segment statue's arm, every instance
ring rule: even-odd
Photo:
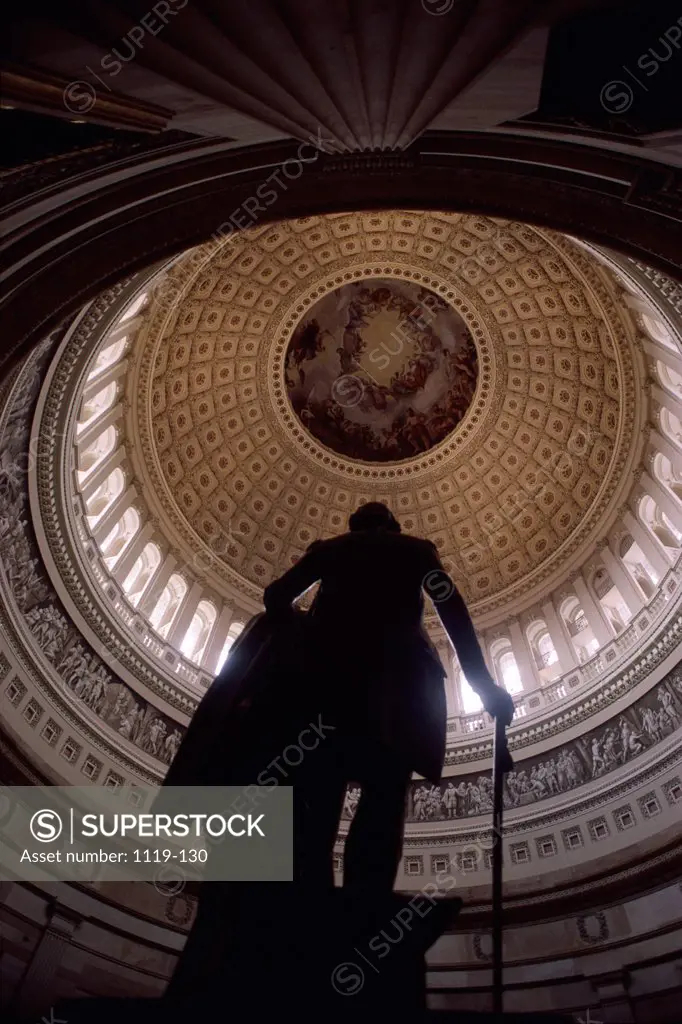
[[[451,578],[443,566],[434,545],[428,544],[426,557],[425,590],[432,600],[438,615],[456,651],[459,663],[466,678],[474,691],[480,695],[491,690],[496,684],[487,667],[467,606]]]
[[[291,609],[292,602],[319,580],[322,574],[321,564],[322,560],[319,549],[319,542],[315,542],[308,549],[305,555],[289,570],[278,579],[265,588],[263,598],[265,608],[268,613],[274,614]]]
[[[425,571],[422,578],[424,590],[431,596],[440,619],[456,651],[460,665],[469,684],[480,697],[485,708],[492,717],[499,717],[506,726],[511,723],[515,710],[513,700],[506,690],[496,684],[488,669],[465,602],[441,562],[435,545],[425,542]]]

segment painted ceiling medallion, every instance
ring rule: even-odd
[[[477,352],[471,335],[461,316],[442,298],[429,289],[408,281],[376,278],[352,282],[338,288],[319,299],[294,330],[285,359],[285,378],[290,401],[301,423],[322,445],[345,457],[370,462],[395,462],[423,454],[448,436],[462,420],[472,402],[478,378]]]

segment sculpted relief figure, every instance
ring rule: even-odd
[[[446,818],[455,818],[457,811],[457,796],[454,785],[451,781],[447,786],[443,795],[443,802]]]
[[[160,746],[166,734],[167,728],[166,724],[159,718],[155,718],[149,728],[147,739],[147,749],[156,756],[158,756]]]
[[[343,814],[344,818],[352,819],[355,813],[360,795],[360,789],[356,786],[352,786],[347,789],[344,799]]]
[[[680,713],[674,705],[671,694],[666,690],[662,688],[658,694],[658,699],[662,706],[661,710],[664,714],[666,722],[676,728],[680,718]]]
[[[163,759],[166,763],[170,764],[173,760],[181,742],[182,738],[182,733],[177,728],[165,738],[163,745]]]
[[[67,686],[73,687],[75,683],[83,674],[87,670],[89,662],[81,644],[76,642],[67,650],[57,665],[57,668],[61,675],[64,682]]]
[[[104,665],[100,664],[98,667],[91,671],[91,687],[86,700],[87,705],[92,708],[96,715],[100,713],[104,704],[110,679],[108,671]]]
[[[118,731],[125,739],[132,739],[133,733],[139,717],[143,714],[143,710],[141,706],[134,704],[127,712],[124,717]]]
[[[645,706],[642,710],[642,722],[644,731],[652,742],[656,742],[661,739],[662,731],[657,713],[652,709]]]
[[[90,665],[88,662],[88,668],[82,674],[75,684],[74,689],[75,695],[84,700],[89,696],[93,684],[93,680]]]
[[[639,736],[634,730],[631,724],[622,716],[620,720],[621,726],[621,736],[622,756],[623,762],[627,760],[629,756],[635,755],[639,753],[644,749],[643,745],[640,741]]]
[[[515,807],[558,795],[614,770],[645,751],[679,727],[682,717],[682,670],[674,669],[670,676],[625,713],[579,742],[580,750],[571,745],[561,748],[550,756],[527,767],[516,767],[505,776],[504,802],[507,807]],[[444,779],[436,791],[420,782],[412,784],[409,821],[447,820],[486,813],[492,805],[491,777],[486,775],[474,780],[461,780],[457,783]]]
[[[16,597],[17,602],[21,608],[27,607],[32,600],[39,599],[44,596],[45,588],[45,582],[39,567],[39,559],[26,557],[23,561],[17,560],[14,565],[9,567],[8,578]]]
[[[54,661],[58,652],[62,646],[67,626],[67,622],[56,608],[50,605],[30,609],[26,616],[30,629],[49,660]]]

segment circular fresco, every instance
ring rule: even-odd
[[[285,375],[290,402],[304,427],[324,446],[348,458],[371,462],[398,461],[418,456],[446,438],[462,420],[474,397],[478,377],[477,352],[469,330],[460,315],[437,294],[412,282],[376,278],[350,283],[326,294],[309,311],[293,332],[286,354]]]

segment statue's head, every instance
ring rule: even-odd
[[[401,533],[401,527],[390,510],[385,504],[378,502],[370,502],[362,505],[350,516],[349,523],[350,532],[367,531],[383,531]]]

